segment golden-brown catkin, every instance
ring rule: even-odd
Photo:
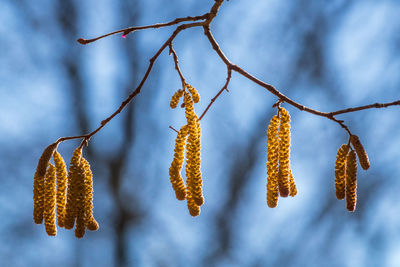
[[[359,139],[360,138],[356,135],[351,135],[350,140],[357,154],[361,167],[365,170],[369,169],[370,165],[369,158],[366,151],[365,150]]]
[[[290,171],[290,175],[289,179],[290,187],[290,194],[288,194],[292,197],[296,196],[298,192],[297,189],[294,179],[291,169]]]
[[[346,161],[346,198],[347,210],[351,212],[355,210],[356,206],[357,196],[357,164],[356,155],[355,153],[352,149],[348,154]]]
[[[85,182],[84,180],[85,186],[85,204],[84,208],[85,210],[86,220],[85,224],[87,228],[91,231],[95,231],[99,229],[99,225],[98,223],[95,219],[93,215],[93,176],[92,171],[91,171],[89,162],[84,158],[82,156],[81,162],[82,162],[85,173]]]
[[[201,167],[200,148],[201,150],[200,137],[201,133],[199,120],[197,116],[194,111],[193,104],[191,97],[188,93],[185,92],[184,95],[185,113],[189,130],[189,136],[187,141],[186,150],[186,161],[187,191],[190,191],[192,198],[196,205],[200,206],[204,203],[204,199],[202,191],[202,182]]]
[[[54,166],[50,163],[45,177],[44,188],[44,214],[45,230],[49,236],[56,236],[57,232],[56,224],[55,219],[56,214],[55,213],[56,191],[55,178],[55,170]]]
[[[191,216],[195,217],[199,215],[201,210],[199,205],[196,204],[192,196],[190,191],[188,191],[187,194],[187,205],[189,212]]]
[[[54,151],[53,158],[55,163],[57,187],[56,204],[57,202],[57,220],[58,226],[63,227],[64,227],[65,205],[66,200],[67,178],[67,172],[66,165],[64,160],[58,151]]]
[[[338,150],[337,152],[335,166],[335,190],[337,199],[341,200],[345,198],[346,176],[346,160],[349,148],[347,144],[343,144]]]
[[[43,220],[44,204],[44,190],[45,174],[51,158],[58,144],[54,143],[45,148],[39,160],[34,176],[33,191],[33,195],[34,207],[33,212],[34,222],[37,224],[41,224]]]
[[[192,97],[194,103],[198,103],[200,100],[200,96],[197,90],[192,85],[188,84],[185,85],[187,89],[190,93]]]
[[[278,180],[278,184],[280,196],[285,197],[289,196],[290,190],[290,185],[289,181],[290,177],[290,116],[287,110],[283,108],[280,108],[280,125],[278,134],[279,138],[279,163]]]
[[[170,106],[172,109],[176,108],[178,104],[181,97],[183,96],[184,90],[180,89],[178,90],[177,90],[171,98],[170,105]]]
[[[84,236],[85,232],[86,213],[85,212],[86,195],[85,188],[85,168],[81,158],[80,164],[77,166],[78,171],[76,183],[76,202],[75,206],[76,210],[76,222],[75,235],[77,238],[81,238]]]
[[[278,176],[279,153],[279,144],[278,135],[279,123],[279,119],[277,115],[276,115],[271,118],[268,128],[267,133],[267,164],[266,162],[267,170],[267,176],[268,174],[267,183],[267,203],[270,208],[276,207],[278,203]]]
[[[180,200],[184,200],[186,197],[186,189],[185,184],[181,175],[181,171],[184,161],[184,155],[186,139],[188,134],[188,129],[187,125],[182,126],[177,135],[175,142],[174,156],[173,160],[169,169],[170,180],[177,199]]]
[[[71,159],[70,164],[68,175],[68,184],[67,199],[65,211],[64,222],[64,227],[67,229],[72,229],[75,223],[75,220],[77,215],[76,211],[77,211],[76,207],[79,189],[77,184],[79,180],[79,167],[82,154],[82,149],[78,147],[73,153],[73,155]]]

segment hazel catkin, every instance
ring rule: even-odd
[[[175,192],[177,200],[184,200],[186,197],[186,189],[185,184],[181,175],[181,170],[183,165],[184,159],[184,155],[186,139],[188,134],[188,129],[187,125],[182,126],[177,135],[175,143],[174,156],[173,160],[169,169],[170,181]]]
[[[347,144],[343,144],[338,150],[336,158],[335,167],[335,190],[337,199],[341,200],[345,198],[346,176],[346,160],[349,148]]]
[[[354,151],[352,150],[351,149],[347,156],[346,163],[346,200],[347,210],[351,212],[352,212],[356,209],[357,194],[356,189],[357,191],[357,166],[356,155]]]
[[[64,227],[64,222],[65,208],[66,200],[67,178],[67,171],[65,162],[59,152],[55,151],[53,155],[53,157],[55,165],[56,172],[57,190],[56,198],[57,210],[57,222],[60,227]]]
[[[359,139],[360,138],[356,135],[351,135],[350,138],[350,140],[357,154],[361,167],[365,170],[369,169],[370,165],[369,159],[367,153]]]
[[[187,89],[191,95],[194,103],[198,103],[200,100],[200,96],[197,90],[192,86],[193,85],[187,84],[185,85]]]
[[[68,175],[68,184],[67,199],[65,211],[64,224],[65,229],[72,229],[74,225],[77,214],[77,208],[76,210],[77,201],[79,190],[78,186],[79,184],[79,166],[82,154],[82,149],[78,147],[73,153],[73,155],[71,159],[70,164]]]
[[[187,121],[187,125],[189,130],[189,135],[187,140],[186,153],[186,174],[187,178],[186,182],[187,186],[187,190],[190,191],[192,197],[194,202],[200,207],[204,202],[204,198],[202,192],[202,179],[200,167],[201,162],[200,155],[201,144],[200,143],[200,125],[199,120],[197,116],[194,111],[192,98],[189,94],[185,92],[184,95],[185,113]]]
[[[279,119],[277,115],[276,115],[271,118],[268,128],[267,133],[267,173],[268,177],[267,182],[267,203],[270,208],[276,207],[278,203],[278,175],[279,153],[279,144],[278,137]]]
[[[180,89],[176,91],[172,97],[170,102],[170,106],[172,109],[176,108],[178,104],[181,97],[183,96],[184,90]]]
[[[93,215],[93,176],[92,171],[91,171],[89,162],[84,158],[82,157],[81,161],[83,166],[85,178],[84,176],[84,196],[85,194],[84,203],[85,219],[85,224],[88,230],[93,231],[95,231],[99,229],[99,225],[97,221],[95,219]]]
[[[278,184],[280,196],[285,197],[289,196],[290,190],[290,185],[289,181],[290,175],[290,160],[289,162],[290,154],[290,116],[287,110],[283,108],[280,108],[280,125],[278,134],[279,138],[279,163],[278,180]]]
[[[55,204],[56,200],[55,169],[54,165],[50,164],[47,171],[45,178],[44,187],[44,214],[45,230],[49,236],[56,236],[57,232],[55,220]]]
[[[51,158],[58,144],[54,143],[45,148],[39,160],[34,176],[33,192],[34,208],[33,212],[34,222],[37,224],[41,224],[43,220],[44,204],[44,189],[45,175]]]

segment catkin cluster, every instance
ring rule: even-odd
[[[297,193],[297,189],[294,180],[290,166],[290,116],[287,110],[281,107],[280,107],[277,115],[273,116],[268,127],[267,134],[267,173],[268,177],[267,182],[267,203],[270,208],[276,207],[278,203],[278,196],[285,197],[290,196],[294,197]]]
[[[99,226],[93,215],[93,181],[90,166],[86,159],[82,157],[82,150],[80,147],[75,150],[71,159],[70,167],[68,173],[63,157],[56,151],[57,145],[56,143],[47,147],[40,158],[34,178],[34,222],[41,225],[44,217],[45,228],[48,235],[53,236],[57,235],[56,220],[56,213],[58,226],[68,229],[72,229],[76,220],[75,236],[79,238],[83,237],[86,229],[93,230],[97,230]],[[49,162],[52,156],[54,160],[54,165]]]
[[[343,144],[339,149],[337,153],[335,167],[335,187],[336,195],[337,199],[341,200],[346,198],[346,203],[347,209],[351,212],[355,211],[357,197],[356,193],[357,185],[357,166],[356,155],[354,151],[347,144]]]
[[[354,151],[349,144],[343,144],[339,149],[337,153],[335,165],[335,185],[336,197],[340,200],[346,198],[346,208],[351,212],[355,211],[357,198],[357,155],[361,166],[364,170],[368,169],[370,165],[367,153],[366,152],[359,139],[357,135],[350,135],[350,143],[354,146]]]
[[[187,122],[178,132],[175,144],[174,157],[169,170],[170,180],[178,200],[187,200],[188,209],[191,216],[198,216],[200,213],[200,206],[204,204],[204,199],[202,189],[201,158],[200,159],[201,139],[201,131],[199,119],[194,110],[194,103],[199,103],[200,97],[196,89],[187,83],[184,90],[178,90],[173,96],[170,104],[171,108],[175,108],[177,105],[181,97],[183,96],[183,105],[185,108],[185,115]],[[185,157],[185,149],[186,151],[186,166],[185,170],[186,174],[186,186],[181,174]]]

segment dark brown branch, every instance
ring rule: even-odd
[[[173,48],[172,42],[170,43],[169,44],[169,53],[173,55],[174,62],[175,68],[177,71],[181,80],[182,84],[182,90],[185,90],[185,86],[186,84],[184,76],[183,76],[179,66],[179,63],[177,55],[174,49]]]
[[[92,39],[88,39],[80,38],[77,40],[79,43],[84,45],[98,40],[109,36],[121,33],[125,36],[132,32],[140,30],[151,29],[166,27],[178,24],[183,22],[192,21],[204,20],[208,19],[209,15],[208,13],[201,16],[196,16],[192,17],[190,16],[182,18],[178,18],[172,21],[165,23],[160,23],[144,26],[136,26],[123,29],[108,33]]]
[[[328,114],[333,116],[336,115],[341,114],[358,111],[373,108],[384,108],[395,105],[400,105],[400,100],[396,100],[398,101],[395,101],[387,103],[376,103],[368,105],[351,108],[349,108],[332,112],[331,112]]]
[[[228,67],[226,82],[224,85],[216,95],[214,98],[212,98],[210,102],[199,118],[200,121],[207,112],[211,106],[215,101],[222,93],[225,89],[228,93],[228,86],[231,79],[232,70]]]

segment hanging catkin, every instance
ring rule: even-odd
[[[65,210],[64,225],[65,229],[72,229],[74,225],[77,214],[76,203],[77,205],[78,192],[79,172],[79,166],[82,154],[82,149],[78,147],[73,153],[73,155],[71,159],[70,164],[68,175],[68,182],[67,201]]]
[[[65,162],[61,155],[56,151],[55,151],[53,155],[53,158],[55,163],[57,187],[56,204],[57,202],[57,222],[60,227],[64,227],[65,206],[66,202],[67,177],[67,171]]]
[[[47,171],[45,178],[44,187],[44,212],[45,230],[49,236],[56,236],[57,232],[55,218],[55,209],[56,195],[55,174],[55,170],[54,165],[50,164]]]
[[[33,212],[34,222],[37,224],[41,224],[43,220],[44,204],[44,186],[46,170],[49,165],[50,160],[58,144],[54,143],[45,148],[39,160],[34,177],[33,192],[34,208]]]
[[[337,199],[341,200],[345,198],[346,176],[346,160],[349,148],[347,144],[343,144],[338,150],[336,158],[335,167],[335,187],[336,195]]]
[[[198,92],[194,87],[189,84],[186,84],[186,87],[189,92],[191,95],[194,103],[198,103],[200,100],[200,96]]]
[[[183,179],[181,175],[181,170],[183,165],[184,159],[184,153],[186,140],[188,133],[188,128],[185,124],[179,131],[177,135],[175,143],[174,156],[173,160],[169,169],[170,181],[175,192],[176,198],[179,200],[184,200],[186,197],[186,190],[185,185]]]
[[[357,198],[357,192],[356,194],[357,186],[357,165],[356,156],[355,152],[352,150],[348,153],[346,161],[346,200],[347,208],[351,213],[355,210]]]
[[[278,174],[279,152],[278,132],[279,124],[279,119],[277,115],[276,115],[271,118],[270,123],[268,127],[267,134],[267,164],[266,162],[267,168],[267,173],[268,177],[267,182],[267,203],[270,208],[276,207],[278,203]]]
[[[204,202],[202,191],[202,179],[200,167],[200,150],[201,146],[200,141],[200,126],[197,115],[195,114],[191,97],[188,93],[185,92],[184,95],[185,113],[189,130],[189,134],[187,142],[186,151],[186,162],[187,190],[190,191],[193,201],[200,207]]]
[[[183,96],[184,90],[180,89],[176,91],[172,97],[170,102],[170,106],[172,109],[176,108],[178,104],[181,97]]]
[[[279,136],[279,162],[278,181],[280,196],[285,197],[289,196],[290,190],[290,185],[289,181],[290,175],[290,160],[289,162],[290,154],[290,116],[287,110],[283,108],[280,108],[280,124],[278,136]]]
[[[361,167],[365,170],[367,170],[370,166],[370,164],[368,156],[366,152],[357,135],[351,135],[350,140],[357,154]]]
[[[85,188],[85,170],[84,165],[82,162],[82,157],[79,166],[78,164],[77,170],[78,170],[76,178],[76,185],[75,183],[76,189],[76,195],[75,206],[76,220],[75,235],[77,238],[81,238],[84,236],[85,232],[86,213],[85,212],[86,195]]]
[[[99,229],[99,225],[97,221],[95,219],[93,215],[93,176],[92,171],[91,171],[89,162],[84,158],[82,156],[81,162],[83,165],[84,172],[85,178],[84,183],[85,201],[84,205],[86,220],[85,224],[88,230],[93,231],[95,231]]]

